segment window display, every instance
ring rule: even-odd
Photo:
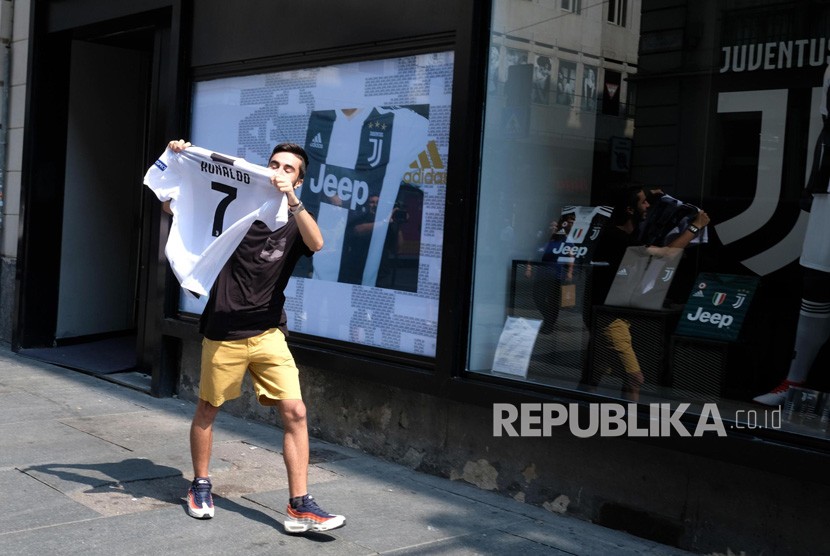
[[[830,362],[830,305],[828,236],[825,232],[829,166],[824,155],[827,114],[825,70],[830,62],[830,42],[825,37],[830,8],[822,2],[803,2],[796,11],[786,2],[719,3],[713,10],[689,1],[689,17],[722,21],[722,29],[690,42],[656,29],[666,29],[665,13],[647,1],[613,2],[603,9],[587,6],[565,18],[551,18],[544,6],[512,0],[494,0],[490,47],[498,52],[529,51],[533,60],[554,60],[555,94],[549,103],[540,102],[528,74],[527,133],[516,134],[503,123],[516,115],[516,87],[491,87],[487,92],[482,146],[468,364],[469,372],[648,403],[718,403],[724,417],[789,409],[789,418],[764,420],[790,432],[823,437],[830,426],[830,381],[823,370]],[[561,218],[574,206],[589,210],[617,206],[597,229],[598,248],[582,261],[572,240],[576,227]],[[503,341],[507,332],[531,347],[511,360]],[[641,198],[616,206],[608,196],[629,185]],[[602,247],[613,235],[621,248],[610,259]],[[491,73],[487,78],[498,83],[505,76]]]
[[[286,311],[291,331],[424,356],[434,356],[440,279],[453,62],[452,52],[436,53],[197,82],[194,89],[191,140],[194,144],[263,164],[276,142],[292,141],[304,146],[309,156],[307,177],[299,195],[305,207],[315,214],[326,244],[310,263],[299,264],[286,290]],[[200,314],[205,301],[183,292],[180,305],[182,312]]]

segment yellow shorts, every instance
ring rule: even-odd
[[[619,365],[625,373],[632,374],[640,373],[641,369],[635,352],[633,348],[632,337],[630,331],[630,323],[624,319],[616,318],[602,330],[602,334],[606,343],[606,347],[616,355]]]
[[[289,350],[284,334],[276,327],[257,336],[240,340],[215,341],[204,338],[202,343],[201,372],[199,397],[216,407],[220,406],[223,402],[239,397],[246,370],[250,371],[255,393],[260,404],[269,406],[274,405],[280,400],[302,400],[299,381],[299,371]]]

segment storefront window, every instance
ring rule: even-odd
[[[825,37],[830,10],[824,2],[744,2],[686,3],[687,23],[680,25],[655,2],[644,0],[598,3],[567,13],[552,3],[494,0],[481,162],[468,371],[635,402],[715,407],[734,427],[772,429],[827,438],[830,415],[830,343],[830,233],[826,230],[830,163],[825,165],[827,81],[830,41]],[[616,258],[608,251],[619,231],[628,234]],[[623,206],[626,192],[634,194],[628,219]]]
[[[435,356],[453,63],[451,51],[389,59],[197,82],[193,94],[192,143],[265,165],[275,143],[294,142],[304,146],[310,159],[300,196],[307,209],[315,214],[324,236],[325,248],[311,259],[300,262],[286,290],[286,311],[291,331],[419,355]],[[205,301],[183,291],[179,308],[186,313],[201,314]]]

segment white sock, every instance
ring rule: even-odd
[[[805,381],[812,365],[820,350],[830,336],[830,303],[820,303],[802,299],[801,309],[797,328],[795,346],[795,355],[790,367],[787,380],[800,383]]]

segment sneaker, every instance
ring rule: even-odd
[[[758,403],[769,406],[780,406],[784,404],[788,389],[793,386],[801,386],[804,382],[795,382],[784,379],[778,386],[768,393],[757,396],[752,400]]]
[[[194,518],[203,519],[208,519],[214,517],[214,506],[211,493],[212,486],[210,480],[206,478],[195,478],[192,483],[187,495],[188,505],[188,514]]]
[[[289,502],[287,509],[288,519],[285,520],[284,525],[287,532],[292,533],[299,533],[309,531],[322,532],[341,527],[345,525],[345,517],[341,515],[335,515],[327,513],[321,509],[311,495],[307,495],[303,496],[301,504],[294,509]]]

